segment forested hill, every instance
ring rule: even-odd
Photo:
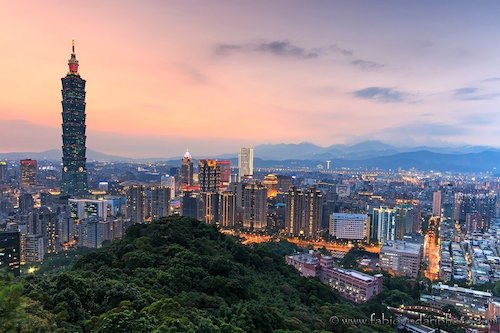
[[[273,254],[264,246],[248,247],[242,245],[235,239],[220,233],[215,227],[203,224],[193,219],[181,217],[172,217],[153,224],[135,225],[129,228],[124,238],[107,247],[85,255],[79,259],[70,270],[57,273],[31,276],[24,280],[24,299],[26,316],[20,332],[149,332],[277,332],[361,332],[392,331],[391,327],[381,326],[359,327],[340,324],[330,325],[330,317],[334,315],[343,318],[368,318],[368,314],[381,308],[377,302],[357,307],[338,298],[331,289],[317,280],[300,277],[294,269],[286,265],[282,256]]]

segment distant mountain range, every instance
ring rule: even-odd
[[[59,149],[52,149],[47,151],[37,152],[20,152],[0,153],[0,160],[17,160],[30,158],[31,159],[52,161],[61,160],[62,156],[62,151]],[[93,150],[87,148],[87,157],[88,161],[107,161],[111,162],[122,161],[132,161],[132,158],[125,157],[106,154]]]
[[[340,167],[378,169],[408,169],[413,168],[421,170],[450,171],[495,171],[500,170],[500,149],[486,146],[436,147],[397,147],[378,141],[367,141],[352,145],[334,145],[327,147],[322,147],[306,142],[295,144],[269,144],[259,145],[254,148],[255,167],[300,166],[316,167],[318,164],[325,165],[326,160],[330,160],[332,168]],[[61,151],[57,149],[40,152],[30,152],[0,153],[0,159],[14,160],[18,159],[29,158],[40,160],[61,160]],[[87,157],[89,161],[150,161],[159,160],[180,161],[181,157],[136,159],[106,154],[87,149]],[[226,154],[217,156],[199,156],[199,158],[225,158],[237,163],[237,154]]]
[[[486,151],[500,151],[499,149],[485,146],[436,147],[421,146],[415,147],[398,147],[378,141],[366,141],[352,145],[345,145],[339,144],[326,147],[322,147],[306,142],[295,144],[267,144],[256,146],[254,150],[254,157],[266,160],[270,159],[279,160],[291,159],[304,160],[324,160],[337,159],[360,160],[377,157],[394,155],[400,153],[424,151],[447,154],[457,154],[478,153]]]

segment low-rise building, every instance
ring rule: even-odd
[[[382,282],[383,278],[381,274],[373,276],[356,271],[342,268],[335,266],[333,262],[333,257],[329,256],[325,256],[311,251],[309,254],[299,254],[290,256],[286,256],[286,263],[293,266],[299,271],[302,276],[309,277],[319,277],[322,282],[329,285],[338,292],[340,296],[356,303],[363,303],[382,292]]]
[[[419,273],[422,260],[423,252],[421,244],[411,243],[400,241],[393,241],[391,242],[386,242],[382,247],[380,253],[380,268],[383,270],[388,272],[393,275],[417,278]]]
[[[452,305],[466,317],[468,318],[485,319],[487,315],[488,306],[490,302],[494,301],[492,293],[456,286],[450,286],[440,283],[432,286],[432,290],[430,295],[421,295],[421,301],[433,307],[440,308],[446,305]]]

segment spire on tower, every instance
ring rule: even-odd
[[[70,58],[68,62],[69,69],[69,73],[67,74],[79,75],[78,73],[78,69],[79,63],[78,65],[78,60],[76,59],[75,50],[74,40],[72,40],[72,52]]]

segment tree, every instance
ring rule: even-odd
[[[22,295],[22,285],[14,280],[13,276],[4,272],[0,272],[0,332],[18,332],[27,318],[24,309],[24,299]]]

